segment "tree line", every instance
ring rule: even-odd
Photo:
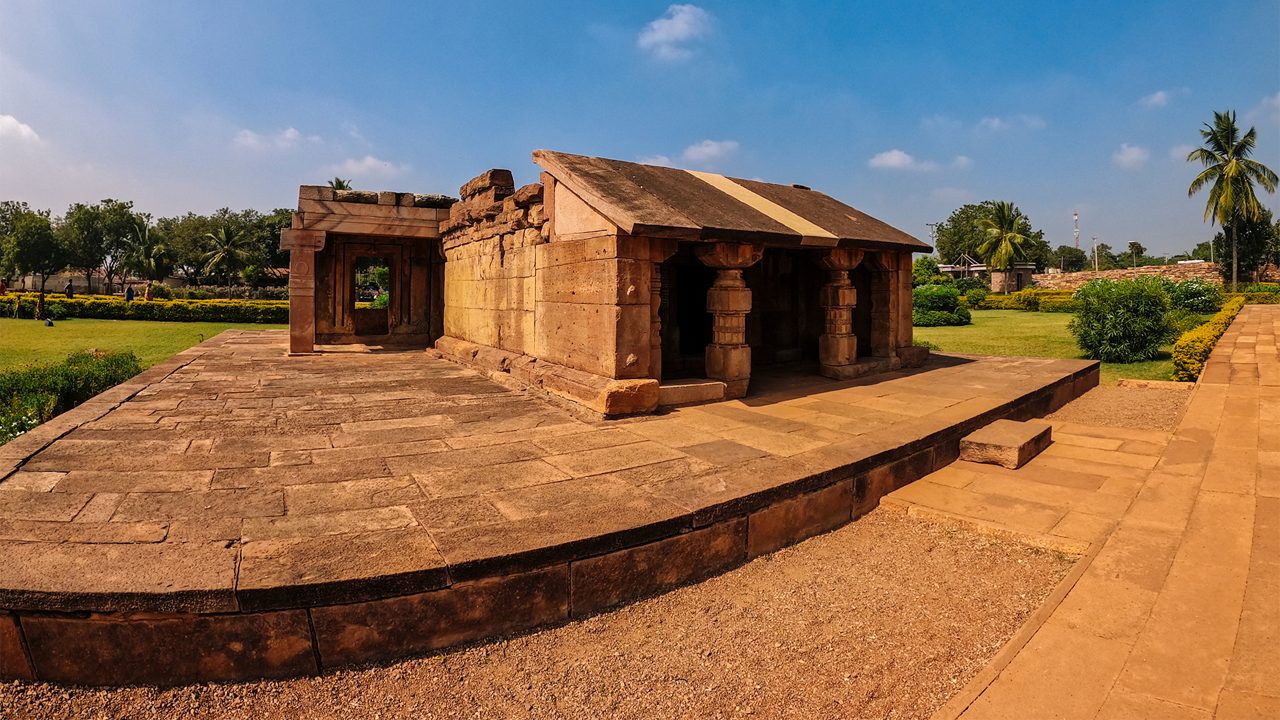
[[[1150,256],[1142,243],[1133,240],[1121,249],[1105,243],[1094,244],[1087,250],[1064,244],[1052,250],[1042,231],[1032,227],[1029,219],[1013,203],[993,200],[963,205],[935,227],[935,247],[942,264],[959,264],[966,256],[993,269],[1007,269],[1015,262],[1034,263],[1038,273],[1054,266],[1067,273],[1094,268],[1101,270],[1172,263],[1183,260],[1217,260],[1225,280],[1235,288],[1241,273],[1254,277],[1266,265],[1280,265],[1280,222],[1257,200],[1255,185],[1270,193],[1275,192],[1278,180],[1275,172],[1250,157],[1256,146],[1257,134],[1254,127],[1243,133],[1237,125],[1235,112],[1215,112],[1213,123],[1205,123],[1200,131],[1203,146],[1190,151],[1186,161],[1200,164],[1202,168],[1189,186],[1189,197],[1207,188],[1208,194],[1204,219],[1222,228],[1212,240],[1198,244],[1191,252],[1164,256]]]
[[[192,285],[217,283],[230,289],[234,284],[257,286],[270,282],[270,269],[288,267],[288,256],[278,248],[280,230],[290,225],[293,211],[281,208],[265,214],[251,209],[236,211],[224,208],[208,215],[189,212],[184,215],[154,219],[151,214],[136,210],[131,201],[106,199],[94,204],[73,203],[62,216],[53,216],[49,210],[34,210],[22,201],[0,201],[0,277],[36,276],[43,294],[48,278],[67,269],[83,275],[92,292],[94,276],[101,275],[104,286],[96,289],[108,294],[131,277],[153,282],[177,275]]]

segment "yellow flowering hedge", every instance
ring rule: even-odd
[[[1196,381],[1215,345],[1228,328],[1245,303],[1245,297],[1235,296],[1227,300],[1220,311],[1207,322],[1184,334],[1175,342],[1172,353],[1173,376],[1176,381]]]

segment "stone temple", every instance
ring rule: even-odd
[[[532,157],[542,169],[541,182],[515,188],[510,170],[489,170],[462,186],[460,200],[438,195],[334,190],[323,186],[302,186],[292,228],[283,232],[281,246],[291,252],[290,352],[311,354],[318,343],[435,349],[446,357],[484,369],[605,418],[646,413],[656,408],[748,396],[753,372],[816,373],[839,380],[924,363],[928,350],[912,346],[910,255],[932,249],[912,236],[807,186],[775,184],[702,172],[539,150]],[[384,309],[359,306],[356,270],[371,261],[390,268],[389,301]]]

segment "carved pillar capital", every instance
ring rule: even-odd
[[[822,256],[821,263],[825,269],[836,271],[849,271],[855,269],[864,258],[864,251],[859,249],[843,248],[833,248]]]
[[[763,252],[763,246],[747,243],[725,242],[699,243],[695,249],[695,254],[703,264],[716,269],[732,269],[740,271],[753,265],[761,259]]]

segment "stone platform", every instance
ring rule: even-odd
[[[416,654],[576,617],[715,573],[849,521],[875,507],[881,496],[955,460],[961,437],[996,419],[1041,416],[1097,384],[1096,362],[937,355],[925,367],[848,382],[805,376],[753,377],[751,397],[622,421],[586,423],[532,396],[494,384],[475,372],[421,353],[344,350],[287,359],[284,331],[228,332],[183,353],[0,448],[0,677],[104,685],[282,677]]]

